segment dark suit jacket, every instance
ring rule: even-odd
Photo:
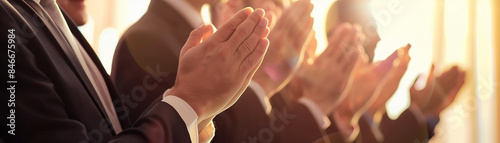
[[[281,94],[274,95],[270,100],[273,109],[269,116],[267,115],[259,100],[252,89],[247,89],[236,103],[231,107],[217,116],[214,120],[216,130],[214,139],[211,141],[214,143],[224,143],[233,142],[238,143],[247,142],[245,143],[260,142],[287,143],[292,142],[312,142],[323,135],[318,127],[316,122],[312,115],[306,107],[300,104],[296,103],[289,105],[282,98]]]
[[[376,143],[378,142],[371,129],[371,126],[370,122],[364,114],[360,119],[359,118],[358,124],[360,128],[360,131],[357,137],[353,142],[356,143]],[[324,136],[316,141],[316,143],[333,142],[346,142],[346,138],[345,140],[339,131],[339,130],[333,118],[330,117],[331,122],[332,122],[331,126],[326,129],[326,132],[329,134],[326,136]]]
[[[270,101],[275,111],[280,111],[285,112],[285,110],[290,114],[294,116],[294,118],[289,120],[289,122],[285,124],[285,128],[281,131],[276,133],[277,137],[277,142],[282,143],[296,142],[305,143],[310,143],[327,134],[324,130],[319,128],[315,119],[310,111],[307,107],[300,103],[293,101],[287,101],[285,96],[283,92],[281,92],[271,97]],[[280,119],[283,117],[275,116],[270,116],[273,118]],[[272,114],[275,115],[280,115],[278,114]]]
[[[61,35],[52,35],[55,27],[46,24],[24,0],[1,0],[0,5],[0,30],[6,34],[8,29],[15,29],[15,78],[6,80],[6,76],[2,76],[2,82],[9,80],[16,80],[14,98],[16,107],[8,109],[4,105],[1,111],[6,117],[10,114],[5,112],[15,108],[15,136],[6,133],[2,134],[2,140],[9,142],[53,142],[57,143],[78,142],[190,142],[189,134],[182,119],[172,107],[165,103],[158,103],[144,116],[132,126],[128,117],[110,79],[93,50],[73,23],[63,14],[67,20],[71,31],[97,66],[106,83],[123,130],[119,135],[113,130],[99,98],[71,48]],[[0,45],[8,45],[8,36],[0,36]],[[2,66],[1,71],[8,71],[7,66]],[[2,95],[10,94],[9,91],[2,90]],[[9,58],[2,54],[2,59]],[[2,124],[7,120],[1,120]],[[3,65],[8,64],[2,61]]]
[[[141,19],[134,24],[124,33],[117,46],[114,57],[111,75],[111,79],[114,81],[122,99],[124,100],[126,108],[130,111],[131,119],[136,119],[147,110],[152,103],[158,101],[166,89],[172,87],[175,81],[180,50],[188,38],[190,33],[193,29],[187,21],[182,16],[179,12],[162,0],[152,0],[148,10]]]
[[[390,119],[385,113],[379,126],[380,131],[384,138],[383,143],[400,143],[421,142],[426,141],[430,138],[427,134],[427,130],[426,123],[418,121],[414,114],[410,110],[406,110],[395,120]],[[367,143],[378,143],[371,129],[370,125],[370,121],[367,120],[366,116],[362,116],[359,121],[358,124],[360,128],[360,133],[354,142]],[[327,130],[329,140],[333,142],[336,141],[344,141],[338,133],[338,128],[333,123]],[[334,123],[333,118],[329,119]],[[318,142],[323,142],[325,141],[318,140]]]
[[[247,88],[238,101],[231,107],[217,116],[213,119],[216,130],[215,133],[215,137],[213,138],[212,143],[240,143],[245,142],[250,143],[259,140],[259,131],[262,137],[263,140],[273,140],[274,135],[268,135],[273,133],[269,126],[271,121],[269,117],[265,112],[265,111],[256,95],[252,89]]]

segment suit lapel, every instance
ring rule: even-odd
[[[71,32],[82,46],[95,64],[104,80],[105,80],[110,95],[114,105],[117,112],[117,116],[119,119],[123,129],[124,129],[131,126],[129,118],[124,118],[128,116],[126,112],[119,112],[121,108],[125,107],[124,106],[121,100],[119,100],[118,93],[113,83],[110,78],[99,59],[95,52],[92,48],[91,46],[79,30],[74,23],[62,9],[61,9],[64,17],[66,20],[69,28]]]
[[[68,63],[72,69],[74,73],[76,73],[81,82],[85,87],[88,93],[91,97],[94,102],[99,108],[99,110],[102,116],[108,118],[107,115],[104,110],[102,103],[95,90],[83,69],[75,54],[73,50],[57,28],[52,22],[44,20],[41,20],[45,26],[40,27],[40,28],[45,29],[46,32],[50,32],[53,37],[55,41],[57,41],[58,45],[57,47],[63,51],[64,55],[60,55],[66,58]],[[28,0],[21,0],[23,1],[18,4],[23,7],[24,7],[24,9],[33,15],[35,15],[39,17],[43,13],[38,13],[33,6],[29,4]]]

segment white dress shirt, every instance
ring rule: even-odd
[[[346,139],[348,141],[353,141],[350,139],[356,138],[354,137],[358,136],[359,132],[360,131],[359,126],[350,126],[343,123],[341,118],[338,112],[334,112],[332,117],[333,117],[335,123],[339,131],[345,140]]]
[[[167,95],[165,91],[163,100],[161,101],[167,103],[173,107],[181,117],[186,125],[187,128],[192,142],[194,143],[198,143],[198,117],[196,113],[192,108],[190,105],[180,98],[174,95]]]
[[[167,103],[171,105],[179,114],[185,123],[187,128],[190,135],[191,141],[194,143],[199,143],[199,138],[198,133],[200,132],[198,129],[198,117],[196,113],[189,104],[174,95],[168,95],[164,94],[164,97],[162,101]],[[197,28],[203,24],[203,20],[200,12],[199,12],[186,1],[184,0],[162,0],[170,5],[185,18],[193,29]],[[207,128],[213,127],[213,123],[211,121]]]
[[[326,129],[331,125],[331,121],[328,118],[315,103],[311,100],[305,97],[302,97],[297,101],[307,107],[313,116],[317,124],[320,129]]]
[[[264,110],[267,115],[269,115],[271,113],[272,107],[270,103],[269,99],[265,93],[265,92],[262,88],[257,82],[251,81],[248,87],[249,89],[253,90],[260,102],[263,107]]]
[[[331,123],[327,116],[323,114],[321,110],[314,102],[309,99],[303,97],[299,99],[299,103],[303,104],[310,111],[314,118],[317,124],[320,129],[324,129],[328,128],[331,124]],[[252,80],[249,85],[248,88],[252,90],[253,90],[260,102],[267,115],[271,114],[272,106],[270,103],[269,99],[266,95],[265,92],[261,86],[256,82]]]

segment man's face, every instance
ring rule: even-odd
[[[87,17],[85,0],[57,0],[57,2],[61,7],[75,23],[75,24],[79,26],[84,25],[87,21]]]
[[[374,60],[374,52],[379,41],[381,40],[378,34],[376,21],[373,17],[370,7],[369,3],[362,1],[343,1],[339,3],[339,20],[342,22],[347,22],[360,25],[362,29],[366,39],[363,45],[366,55],[367,54],[370,63]]]
[[[364,46],[363,46],[368,57],[370,63],[373,62],[374,56],[374,52],[376,48],[379,41],[381,40],[378,33],[377,28],[375,21],[371,22],[370,22],[365,25],[363,25],[363,33],[364,33],[366,38],[365,41]]]

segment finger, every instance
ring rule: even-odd
[[[344,68],[343,67],[342,71],[346,77],[347,76],[351,74],[349,73],[352,73],[352,69],[353,69],[357,61],[355,60],[359,59],[360,52],[361,51],[357,50],[350,55],[343,66]]]
[[[181,50],[180,54],[181,58],[188,50],[197,45],[201,43],[204,39],[214,33],[214,29],[213,25],[203,25],[198,28],[194,30],[191,32],[189,37]]]
[[[351,32],[349,34],[342,37],[341,41],[338,42],[339,45],[341,49],[340,52],[334,53],[333,57],[337,57],[336,60],[337,63],[341,63],[344,62],[345,59],[347,59],[346,57],[357,49],[353,47],[354,40],[357,39],[357,33],[358,33],[356,28],[353,28]]]
[[[353,27],[352,25],[348,23],[344,23],[338,28],[334,31],[332,39],[329,40],[329,47],[332,46],[333,48],[332,50],[326,51],[327,56],[336,57],[338,57],[339,54],[342,54],[342,48],[345,48],[347,45],[348,44],[342,41],[347,41],[344,39],[351,38],[353,31]]]
[[[309,2],[309,3],[296,4],[298,8],[292,9],[294,8],[290,8],[291,11],[289,15],[287,15],[288,17],[282,22],[286,22],[288,24],[283,25],[284,29],[288,31],[291,31],[299,29],[305,25],[308,18],[309,17],[311,17],[311,13],[313,8],[314,8],[313,4]],[[291,22],[292,24],[289,23]],[[295,33],[297,32],[296,30]]]
[[[215,32],[214,36],[211,37],[213,37],[217,40],[216,41],[222,42],[227,41],[243,21],[245,21],[248,17],[253,11],[253,9],[248,7],[246,8],[245,8],[236,13],[234,16],[221,26],[217,32]]]
[[[435,65],[433,63],[431,66],[427,80],[427,86],[433,85],[435,81],[434,73],[435,69]]]
[[[276,23],[277,16],[275,11],[266,11],[266,15],[265,16],[269,21],[268,27],[273,28]]]
[[[457,83],[452,90],[450,94],[455,94],[455,97],[457,93],[458,95],[458,92],[461,88],[465,82],[465,78],[466,74],[465,71],[459,71],[459,73],[457,77],[457,82],[455,83]],[[453,98],[454,100],[454,97]]]
[[[333,54],[340,52],[341,47],[338,46],[339,41],[342,36],[346,35],[351,32],[352,28],[352,25],[348,23],[343,23],[337,28],[333,31],[333,37],[332,35],[329,39],[329,44],[328,46],[322,54],[317,58],[318,62],[329,62],[333,60],[328,60],[334,58]]]
[[[311,17],[312,8],[315,7],[310,3],[306,3],[302,4],[296,4],[301,6],[299,7],[301,8],[292,9],[293,12],[290,13],[287,18],[283,20],[284,24],[282,26],[284,30],[288,32],[287,35],[289,35],[292,37],[298,37],[304,28],[305,27],[309,26],[310,21]],[[312,28],[312,23],[311,26]]]
[[[315,36],[315,32],[314,30],[312,31],[311,32],[312,37],[308,44],[307,48],[304,55],[304,60],[305,62],[309,62],[309,64],[312,64],[312,62],[307,61],[310,60],[314,60],[315,55],[317,46],[317,40]]]
[[[302,48],[307,39],[311,33],[314,21],[314,18],[310,17],[307,20],[306,25],[302,27],[300,27],[300,31],[296,38],[294,43],[299,46],[295,46],[295,47]],[[301,49],[296,49],[295,48],[296,52],[300,52]],[[297,28],[299,28],[298,26]]]
[[[354,45],[358,45],[361,41],[361,39],[363,35],[362,27],[359,24],[355,23],[353,24],[353,28],[356,32],[355,36],[356,35],[354,38],[356,38],[350,41],[351,43],[349,44]]]
[[[254,51],[244,58],[239,67],[240,69],[243,73],[248,74],[248,72],[256,66],[260,64],[268,48],[269,44],[269,40],[266,38],[260,40]]]
[[[240,24],[231,36],[226,42],[231,45],[241,45],[245,39],[246,39],[253,34],[254,34],[254,29],[257,30],[261,30],[266,28],[267,26],[267,18],[265,21],[261,21],[265,13],[262,9],[256,9],[247,19]],[[246,47],[244,48],[255,47],[252,45],[246,45],[248,46],[242,45],[244,46],[240,46],[237,48],[233,50],[236,51],[241,49],[239,48]],[[258,41],[254,42],[257,43]]]
[[[417,90],[416,91],[416,87],[417,89],[416,84],[418,80],[422,75],[423,74],[419,74],[417,77],[417,79],[416,77],[410,89],[410,93],[416,92]]]
[[[243,74],[247,74],[241,87],[238,90],[235,95],[237,95],[231,98],[230,102],[227,103],[221,111],[218,112],[220,113],[224,111],[230,107],[240,98],[242,94],[247,88],[252,78],[255,73],[259,68],[262,63],[263,58],[267,50],[269,43],[270,42],[266,39],[261,39],[261,42],[260,40],[259,44],[253,53],[246,58],[254,58],[250,60],[250,61],[254,60],[258,61],[252,66],[250,62],[248,62],[248,66],[243,68],[252,68],[249,72],[248,74],[246,73]],[[260,54],[260,58],[259,56]]]
[[[409,58],[408,51],[411,46],[410,44],[407,44],[406,47],[398,49],[379,65],[378,65],[374,71],[378,73],[376,74],[383,75],[391,68],[394,68],[395,66],[393,65],[397,64],[399,66],[403,61],[403,64],[407,64],[404,62],[409,61]],[[395,60],[398,59],[398,61]],[[397,65],[396,67],[397,68]]]
[[[247,88],[253,76],[259,68],[262,63],[263,58],[260,58],[260,61],[257,62],[259,63],[255,66],[253,68],[247,76],[244,81],[242,85],[236,94],[237,95],[241,95]],[[223,108],[224,110],[230,107],[238,100],[240,96],[234,96],[227,105]]]
[[[268,22],[267,18],[262,18],[259,23],[255,28],[250,36],[241,43],[234,53],[234,58],[239,61],[241,61],[248,55],[252,52],[253,52],[255,48],[264,35],[266,37],[269,32],[269,31],[267,27]]]
[[[457,78],[459,74],[458,67],[458,66],[454,65],[449,71],[448,70],[446,76],[444,76],[440,83],[441,83],[444,90],[446,91],[450,91],[457,83]]]

